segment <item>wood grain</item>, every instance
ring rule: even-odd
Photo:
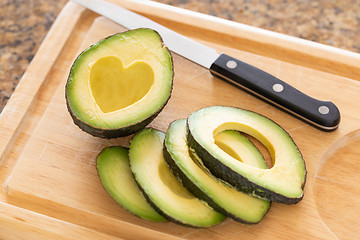
[[[43,215],[37,214],[33,212],[26,210],[4,203],[0,203],[0,233],[1,239],[12,240],[26,240],[30,239],[45,240],[68,240],[89,239],[120,240],[117,238],[91,230],[69,223]]]
[[[183,227],[172,223],[152,223],[138,218],[125,211],[110,198],[100,184],[94,164],[97,155],[105,146],[118,145],[127,146],[130,137],[108,140],[93,137],[81,131],[73,122],[67,111],[64,96],[64,87],[71,64],[79,53],[91,44],[111,34],[125,30],[120,26],[73,3],[68,3],[65,9],[68,13],[60,15],[42,49],[32,64],[34,69],[27,73],[15,93],[14,103],[1,114],[0,129],[6,138],[1,140],[0,151],[3,161],[0,179],[6,190],[0,194],[0,209],[9,209],[9,215],[25,213],[32,219],[40,218],[41,225],[29,220],[26,230],[38,229],[45,236],[49,230],[45,230],[45,219],[51,219],[70,231],[74,228],[97,233],[85,239],[103,239],[100,235],[129,239],[237,239],[241,238],[260,239],[335,239],[340,235],[344,240],[353,237],[344,223],[333,224],[326,219],[336,218],[338,212],[328,212],[321,207],[324,199],[335,194],[329,181],[320,185],[322,171],[318,170],[319,166],[327,166],[324,173],[335,171],[337,164],[324,164],[336,151],[330,152],[336,143],[359,128],[360,114],[357,110],[360,103],[359,65],[354,64],[360,60],[358,55],[296,41],[260,31],[252,32],[246,42],[251,47],[241,46],[249,29],[222,21],[213,25],[214,19],[178,10],[164,8],[150,2],[122,1],[118,3],[142,12],[162,23],[219,50],[271,73],[309,95],[322,100],[331,100],[339,107],[342,117],[339,129],[330,133],[322,132],[244,92],[214,77],[205,69],[173,53],[175,73],[174,87],[171,99],[165,109],[149,126],[165,131],[171,121],[188,116],[191,112],[203,107],[215,105],[237,106],[263,114],[280,124],[292,137],[301,151],[307,164],[308,175],[304,200],[296,205],[273,204],[271,210],[260,224],[250,226],[227,220],[218,226],[207,229],[195,229]],[[347,206],[347,216],[356,226],[360,223],[357,217],[358,205]],[[351,173],[345,171],[349,163],[344,161],[342,175],[350,177],[341,179],[349,182],[354,180]],[[299,46],[312,49],[302,52],[301,65],[296,62]],[[8,226],[13,223],[7,219],[6,211],[0,212],[0,217]],[[69,11],[77,16],[74,22],[67,21]],[[327,71],[317,66],[326,66],[330,63],[336,69]],[[25,229],[19,219],[13,228]],[[50,49],[57,44],[61,45],[61,51]],[[213,36],[225,30],[225,35]],[[280,44],[275,42],[276,38],[281,38]],[[360,170],[357,165],[350,165],[355,169]],[[282,57],[273,58],[278,52]],[[283,50],[286,54],[282,54],[277,50]]]

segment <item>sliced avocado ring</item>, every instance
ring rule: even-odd
[[[277,124],[271,120],[254,112],[232,107],[215,106],[201,109],[190,115],[187,121],[188,131],[187,139],[189,147],[194,150],[199,157],[206,168],[215,176],[222,179],[230,184],[237,189],[270,201],[275,201],[290,204],[298,203],[303,197],[303,190],[306,178],[306,170],[305,163],[298,148],[288,133]],[[257,139],[267,148],[271,155],[273,160],[273,167],[269,169],[263,169],[243,163],[232,157],[217,146],[214,139],[217,134],[226,130],[236,130],[250,135]]]
[[[157,116],[166,104],[171,94],[173,78],[173,70],[172,57],[168,49],[164,46],[161,38],[156,31],[149,29],[135,29],[110,36],[89,47],[78,56],[71,68],[66,87],[66,98],[68,109],[75,123],[83,130],[97,137],[110,138],[127,136],[141,130]]]
[[[113,199],[125,209],[138,217],[151,221],[160,222],[168,221],[155,211],[148,203],[137,186],[133,178],[130,168],[128,154],[128,149],[121,147],[107,147],[101,151],[96,160],[96,166],[99,177],[102,184],[105,189]]]
[[[166,133],[150,128],[146,128],[134,136],[130,143],[130,150],[129,152],[131,169],[137,183],[147,199],[152,206],[167,219],[186,226],[197,227],[209,227],[221,223],[225,218],[223,215],[215,211],[204,202],[193,195],[183,186],[173,174],[166,163],[163,154],[163,144]]]
[[[199,198],[207,202],[208,204],[219,212],[235,220],[243,223],[252,224],[257,223],[261,221],[270,208],[270,202],[257,198],[236,190],[230,186],[221,182],[213,176],[209,175],[203,168],[196,163],[196,159],[192,159],[186,140],[187,130],[186,123],[186,119],[181,119],[171,123],[166,133],[164,144],[164,157],[171,169],[189,191]],[[266,163],[258,149],[245,137],[235,131],[225,131],[220,133],[216,137],[217,144],[223,147],[240,161],[261,168],[267,168]]]

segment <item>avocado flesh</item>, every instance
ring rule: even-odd
[[[100,154],[98,155],[96,165],[99,177],[102,184],[105,189],[113,199],[125,209],[135,215],[147,220],[159,222],[168,221],[156,212],[148,203],[137,186],[134,180],[129,166],[128,149],[121,147],[109,147],[102,150]]]
[[[215,211],[204,202],[192,195],[177,179],[168,167],[164,159],[163,152],[163,145],[165,133],[151,128],[147,128],[134,136],[130,143],[130,166],[137,183],[149,202],[156,209],[165,217],[170,220],[187,226],[196,227],[209,227],[221,223],[225,218],[223,215]]]
[[[203,162],[204,165],[217,177],[222,179],[230,184],[234,187],[240,190],[268,200],[292,204],[299,202],[303,196],[303,189],[306,178],[306,170],[304,161],[300,152],[288,133],[275,123],[269,119],[253,112],[237,108],[229,107],[216,106],[202,109],[192,114],[188,119],[188,133],[187,138],[189,146],[194,150]],[[257,139],[267,148],[271,155],[273,160],[273,167],[270,169],[261,169],[243,163],[235,159],[220,149],[215,143],[214,136],[226,130],[236,130],[250,135]]]
[[[186,119],[182,119],[171,123],[166,134],[164,145],[164,155],[167,162],[177,177],[180,179],[184,186],[196,196],[206,202],[215,209],[225,215],[243,223],[253,224],[261,221],[270,208],[270,202],[257,198],[236,190],[230,186],[221,182],[213,176],[209,175],[202,167],[197,164],[195,159],[193,160],[190,154],[186,139],[187,130],[186,127]],[[225,131],[218,134],[216,138],[218,144],[236,156],[238,160],[256,167],[266,169],[267,165],[261,154],[253,144],[248,139],[237,132],[233,131]]]
[[[173,76],[173,67],[171,54],[163,44],[161,37],[154,30],[146,29],[137,29],[116,34],[108,37],[91,46],[80,54],[71,68],[66,87],[66,98],[68,109],[75,123],[83,130],[95,136],[107,138],[121,137],[129,135],[142,129],[153,120],[166,104],[171,95]]]

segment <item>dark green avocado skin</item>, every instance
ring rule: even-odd
[[[189,148],[193,149],[199,157],[203,162],[204,166],[216,177],[225,181],[238,190],[260,198],[265,200],[278,202],[288,204],[295,204],[302,200],[303,196],[296,198],[290,198],[277,193],[260,186],[250,181],[246,178],[237,173],[222,163],[208,152],[208,151],[199,144],[196,141],[191,134],[188,126],[187,129],[187,140]]]
[[[111,139],[112,138],[125,137],[138,132],[142,130],[143,129],[154,120],[163,109],[166,105],[170,98],[170,95],[168,98],[165,102],[163,106],[160,108],[152,115],[146,119],[136,124],[117,129],[105,129],[94,127],[82,121],[76,117],[71,109],[70,103],[69,103],[67,95],[67,91],[65,96],[68,112],[69,112],[73,120],[74,124],[75,124],[83,131],[92,135],[93,136],[101,138]]]
[[[163,154],[166,161],[166,162],[173,173],[179,180],[188,190],[190,192],[195,196],[200,199],[208,203],[209,206],[220,213],[231,218],[236,221],[245,224],[255,224],[259,222],[249,222],[242,219],[227,211],[218,205],[195,184],[185,175],[174,161],[171,156],[169,152],[168,152],[165,144],[164,143]]]
[[[212,208],[221,213],[225,215],[225,213],[222,208],[219,207],[214,201],[201,191],[202,190],[195,185],[192,181],[188,179],[184,173],[183,173],[174,161],[168,151],[165,144],[164,145],[163,152],[164,158],[167,164],[173,173],[179,180],[182,184],[185,187],[195,196],[200,199],[207,202]]]

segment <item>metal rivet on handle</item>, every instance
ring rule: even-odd
[[[237,67],[237,63],[235,61],[231,60],[229,60],[226,64],[227,67],[231,69],[233,69]]]
[[[276,84],[274,84],[272,88],[275,92],[282,92],[284,89],[283,85],[278,83]]]
[[[326,106],[320,106],[318,109],[319,112],[324,115],[329,113],[330,111],[330,109]]]

